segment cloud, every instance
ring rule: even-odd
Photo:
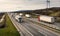
[[[0,0],[0,11],[10,11],[23,10],[28,10],[41,9],[46,8],[46,0]],[[60,5],[60,0],[50,0],[51,2],[50,7],[55,7],[53,6],[57,7],[60,6],[59,3]]]

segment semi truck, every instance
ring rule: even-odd
[[[54,23],[55,22],[55,18],[50,16],[41,15],[38,17],[38,21],[40,21],[50,23]]]
[[[20,22],[21,24],[22,20],[22,16],[18,15],[15,16],[16,21]]]

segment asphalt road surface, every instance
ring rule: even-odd
[[[60,23],[54,22],[56,23],[51,24],[43,22],[38,21],[38,19],[36,18],[26,18],[28,19],[36,22],[41,23],[48,26],[55,28],[60,29]]]
[[[20,31],[22,35],[20,36],[24,35],[22,36],[59,36],[55,34],[51,32],[50,32],[42,27],[38,25],[36,25],[36,24],[29,21],[25,19],[22,20],[25,22],[21,23],[17,22],[16,19],[15,20],[13,16],[12,18],[13,13],[11,16],[8,12],[9,16],[15,25],[16,24],[18,26],[19,30]],[[14,14],[14,16],[15,16],[15,15]]]

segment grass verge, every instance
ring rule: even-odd
[[[1,29],[0,30],[0,36],[20,36],[19,32],[17,30],[14,26],[9,17],[8,16],[7,14],[6,16],[6,27]]]

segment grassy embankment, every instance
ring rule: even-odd
[[[5,28],[1,28],[0,31],[0,36],[20,36],[19,32],[17,30],[14,26],[13,24],[7,15],[6,16],[6,24]]]
[[[56,18],[56,22],[59,22],[60,24],[60,11],[50,14],[50,16],[58,16]]]

